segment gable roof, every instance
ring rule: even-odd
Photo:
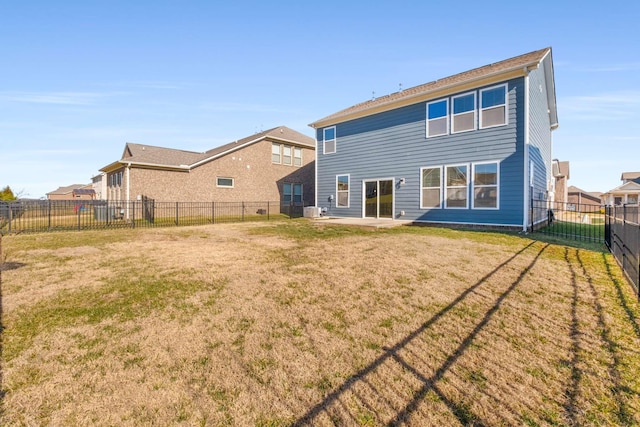
[[[242,148],[266,139],[273,141],[286,143],[311,149],[315,149],[315,139],[283,126],[279,126],[212,149],[205,152],[198,152],[174,149],[134,143],[126,143],[121,159],[104,167],[99,171],[108,172],[120,168],[124,165],[133,165],[152,168],[186,171]]]
[[[552,128],[557,127],[557,118],[555,88],[551,55],[551,47],[542,49],[460,73],[434,81],[360,103],[325,117],[309,125],[314,128],[322,127],[382,112],[428,100],[502,80],[526,75],[528,71],[539,67],[542,63],[547,77],[547,95],[550,111]]]
[[[621,180],[626,181],[634,181],[640,178],[640,172],[623,172],[621,176]]]
[[[629,181],[611,190],[604,194],[619,193],[640,193],[640,184],[633,181]]]
[[[83,192],[78,190],[90,189],[91,185],[81,184],[74,184],[67,186],[62,186],[55,190],[45,194],[50,195],[66,195],[74,193],[81,194],[92,194],[91,192],[94,192],[94,190],[88,193]]]

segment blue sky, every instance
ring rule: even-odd
[[[282,124],[313,137],[309,123],[359,102],[382,95],[430,81],[549,46],[553,49],[560,128],[554,132],[554,157],[571,162],[571,184],[589,191],[606,191],[618,185],[623,171],[640,171],[640,2],[596,4],[553,1],[521,2],[462,2],[392,1],[363,2],[245,1],[18,1],[0,0],[0,184],[34,199],[67,184],[87,183],[102,167],[120,158],[126,141],[196,151],[202,151]]]

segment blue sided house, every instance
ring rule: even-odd
[[[551,48],[545,48],[361,103],[328,116],[311,124],[316,131],[316,206],[326,208],[330,217],[403,219],[417,222],[507,227],[524,230],[546,218],[546,212],[531,209],[532,199],[544,199],[553,191],[552,158],[552,131],[558,126],[554,77]]]

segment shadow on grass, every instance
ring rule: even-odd
[[[627,283],[623,284],[613,273],[611,264],[607,258],[606,254],[602,253],[602,259],[609,277],[616,289],[616,293],[620,304],[623,308],[632,326],[637,337],[640,339],[640,321],[631,306],[629,301],[623,291],[622,286],[629,286]],[[631,302],[632,305],[635,302]]]
[[[3,402],[5,393],[4,388],[3,365],[4,367],[3,358],[4,328],[3,305],[3,290],[2,273],[4,269],[9,270],[9,268],[6,268],[6,264],[4,258],[2,248],[2,234],[0,234],[0,414],[2,414]]]
[[[623,393],[633,393],[633,391],[623,386],[620,371],[621,357],[618,351],[618,345],[611,336],[611,331],[606,322],[605,311],[600,301],[600,297],[593,282],[593,279],[586,267],[580,255],[580,251],[576,250],[575,255],[583,274],[587,281],[589,290],[594,302],[594,308],[596,312],[598,328],[601,338],[604,344],[603,348],[607,350],[611,359],[608,370],[611,381],[613,383],[611,388],[616,406],[616,416],[621,425],[630,425],[634,422],[632,413],[625,400],[621,398]]]
[[[531,242],[468,288],[414,331],[390,348],[384,348],[385,352],[364,368],[357,372],[292,424],[294,426],[313,425],[318,423],[318,418],[325,413],[331,419],[336,418],[331,412],[331,405],[338,405],[351,416],[354,422],[358,422],[358,415],[353,413],[343,401],[343,397],[348,393],[358,394],[357,386],[362,385],[375,391],[379,400],[388,400],[384,390],[377,390],[370,382],[367,377],[387,362],[395,362],[419,381],[420,387],[413,393],[408,401],[403,402],[404,406],[394,410],[396,415],[386,425],[397,425],[409,420],[430,392],[434,392],[448,408],[452,415],[464,425],[481,422],[464,402],[454,402],[449,399],[437,388],[437,383],[465,352],[472,342],[488,323],[504,301],[534,266],[548,245],[543,246],[528,265],[520,271],[518,276],[500,295],[475,327],[434,371],[430,375],[422,372],[400,354],[401,350],[412,351],[407,347],[415,340],[426,335],[434,324],[500,271],[506,268],[524,253],[532,248],[535,242]],[[376,410],[365,403],[366,410],[375,414]],[[393,407],[398,405],[387,405]]]

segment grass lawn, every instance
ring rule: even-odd
[[[165,229],[139,229],[14,235],[2,237],[2,387],[4,392],[1,425],[201,425],[205,426],[398,425],[640,425],[640,307],[612,257],[597,246],[579,248],[508,234],[413,227],[374,231],[301,221],[231,224]]]

